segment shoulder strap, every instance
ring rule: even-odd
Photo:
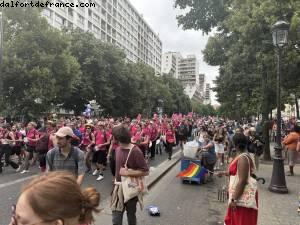
[[[135,146],[133,145],[130,149],[130,150],[127,157],[125,164],[125,168],[127,168],[127,166],[128,160],[132,151]]]
[[[72,146],[71,148],[74,154],[72,155],[76,165],[76,166],[78,170],[79,156],[78,149],[74,149],[76,148]]]
[[[53,164],[55,155],[59,149],[56,147],[55,147],[52,154],[52,151],[50,156],[51,164],[52,169],[51,167],[50,170],[54,169],[53,168]]]
[[[249,165],[248,178],[249,179],[251,175],[251,163],[249,159],[250,157],[251,161],[252,161],[251,157],[246,153],[241,154],[238,158],[238,159],[242,157],[242,156],[246,157]],[[238,173],[238,168],[237,170],[237,175]]]

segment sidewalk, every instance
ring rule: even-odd
[[[272,172],[272,165],[261,164],[258,176],[266,178],[266,182],[264,185],[260,184],[259,187],[259,225],[300,225],[300,216],[297,212],[298,204],[298,198],[300,190],[300,167],[299,165],[295,167],[295,176],[291,177],[286,176],[286,182],[289,192],[288,194],[279,194],[270,192],[268,189],[270,183]]]

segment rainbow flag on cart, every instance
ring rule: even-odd
[[[189,166],[188,165],[187,169],[179,173],[176,177],[184,177],[193,178],[200,177],[204,175],[205,172],[206,174],[206,169],[195,163],[191,162]]]

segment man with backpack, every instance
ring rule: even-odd
[[[48,152],[46,157],[47,171],[52,171],[63,170],[68,171],[74,174],[77,178],[77,182],[80,186],[83,180],[85,171],[85,167],[84,152],[77,147],[71,146],[71,141],[74,134],[70,127],[62,127],[55,133],[57,140],[57,147],[52,149]]]

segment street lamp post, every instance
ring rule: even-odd
[[[282,21],[278,21],[273,25],[272,29],[273,43],[277,50],[277,131],[276,144],[274,148],[275,150],[275,154],[273,160],[273,171],[271,181],[269,188],[270,192],[283,193],[288,193],[288,190],[286,184],[284,169],[284,160],[282,156],[281,132],[281,52],[282,48],[286,45],[288,41],[288,37],[289,23]]]

